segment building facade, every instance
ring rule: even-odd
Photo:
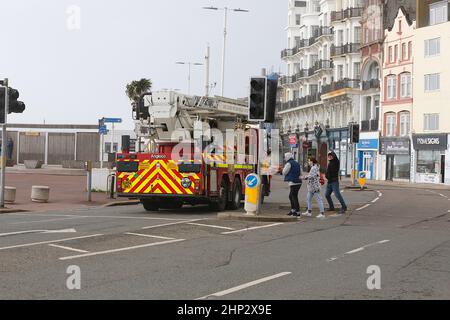
[[[324,104],[321,98],[323,87],[332,83],[333,73],[333,67],[330,57],[330,52],[333,39],[333,34],[330,26],[331,18],[331,13],[334,9],[335,0],[321,0],[297,1],[289,0],[287,33],[288,39],[288,49],[282,50],[281,57],[287,65],[287,75],[280,78],[280,83],[285,90],[285,102],[281,106],[277,114],[281,117],[281,132],[285,147],[289,145],[288,136],[296,135],[297,145],[292,149],[306,170],[306,160],[308,156],[316,156],[322,165],[326,167],[327,139],[330,117],[328,111],[324,109]]]
[[[329,113],[330,130],[329,149],[335,151],[341,161],[341,175],[350,175],[353,165],[356,150],[350,142],[349,131],[349,123],[356,123],[359,121],[360,107],[360,81],[361,59],[360,49],[361,39],[361,26],[360,21],[364,10],[363,5],[363,1],[355,0],[339,0],[335,2],[335,10],[331,12],[331,25],[333,29],[333,41],[330,52],[330,55],[333,62],[333,73],[331,83],[324,86],[322,92],[322,98],[325,108]]]
[[[380,180],[411,180],[411,137],[413,106],[412,86],[414,34],[415,24],[410,18],[405,9],[400,7],[390,29],[385,29],[384,56],[382,68],[381,113],[380,126],[381,130],[380,147]]]
[[[413,97],[414,101],[413,114],[413,132],[412,137],[413,143],[412,160],[413,181],[420,183],[441,183],[450,184],[450,152],[448,144],[450,129],[450,110],[447,106],[450,99],[450,66],[447,55],[450,51],[450,35],[449,5],[448,1],[437,1],[425,0],[418,2],[417,13],[417,27],[414,33],[414,44],[413,48],[414,64],[413,70],[414,76]]]

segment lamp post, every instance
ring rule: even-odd
[[[200,66],[204,64],[200,63],[198,63],[186,62],[178,61],[180,62],[176,62],[176,64],[181,65],[188,65],[188,94],[190,94],[190,90],[191,76],[191,67],[192,65],[196,66]]]
[[[234,12],[249,12],[249,10],[242,9],[238,8],[239,9],[233,9],[226,7],[220,8],[211,6],[209,7],[203,7],[203,9],[208,10],[216,10],[214,11],[223,10],[224,12],[224,27],[223,40],[222,61],[221,83],[221,96],[224,96],[224,89],[225,69],[225,60],[226,49],[227,27],[227,22],[228,10],[230,10]]]

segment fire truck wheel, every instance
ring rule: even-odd
[[[233,185],[233,189],[232,198],[230,202],[229,203],[229,209],[234,210],[240,209],[239,208],[241,204],[241,201],[242,187],[241,183],[239,179],[235,179],[235,181]]]
[[[226,208],[227,204],[228,186],[228,182],[224,179],[223,178],[220,187],[220,194],[219,198],[215,201],[211,201],[210,204],[210,208],[215,211],[224,211]]]
[[[158,203],[147,200],[143,200],[142,203],[146,211],[158,211],[159,209],[159,205]]]

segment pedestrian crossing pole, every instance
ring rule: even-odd
[[[9,101],[8,83],[8,79],[6,78],[0,82],[0,86],[1,84],[5,89],[5,102],[4,119],[4,123],[2,123],[2,143],[0,159],[1,161],[0,168],[1,166],[0,185],[0,207],[4,209],[5,182],[5,178],[6,156],[6,150],[7,120]]]

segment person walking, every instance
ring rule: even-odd
[[[334,203],[331,196],[334,191],[335,196],[341,204],[341,209],[339,213],[344,215],[347,210],[347,206],[340,192],[339,179],[340,162],[337,156],[334,152],[330,151],[328,154],[328,161],[329,161],[326,173],[327,185],[325,196],[329,205],[328,211],[335,211]]]
[[[289,198],[291,206],[291,211],[287,214],[290,216],[300,216],[300,206],[298,198],[298,194],[302,184],[300,177],[301,172],[299,163],[295,160],[292,153],[285,153],[285,159],[286,163],[281,173],[285,176],[284,181],[288,182],[290,189]]]
[[[315,197],[319,207],[320,213],[316,218],[325,218],[324,211],[324,207],[320,192],[321,191],[320,176],[320,171],[319,167],[318,162],[315,158],[312,157],[308,159],[308,164],[311,168],[308,175],[304,176],[303,179],[307,181],[307,191],[308,189],[307,198],[307,205],[308,207],[306,212],[302,213],[303,216],[312,217],[312,198]]]

